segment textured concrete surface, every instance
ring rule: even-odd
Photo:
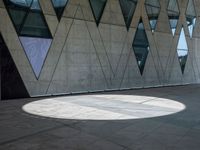
[[[155,97],[161,99],[169,99],[184,104],[186,108],[182,111],[169,115],[144,119],[133,119],[121,120],[117,119],[113,120],[83,120],[51,118],[28,114],[22,110],[23,106],[32,102],[45,100],[45,98],[15,100],[11,101],[0,101],[0,150],[56,150],[54,149],[63,150],[200,150],[200,141],[199,143],[200,136],[200,104],[199,100],[200,94],[200,85],[189,85],[187,86],[183,86],[160,88],[137,90],[121,91],[102,93],[102,95],[119,95],[132,96],[137,95],[138,97]],[[107,100],[110,105],[113,103],[112,107],[115,107],[114,98],[110,98],[111,101]],[[142,100],[135,98],[136,102]],[[87,97],[92,96],[91,95],[83,95]],[[73,97],[76,97],[81,96],[80,94]]]

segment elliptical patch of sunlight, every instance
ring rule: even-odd
[[[172,100],[164,98],[152,97],[148,96],[130,95],[118,95],[100,94],[98,95],[85,95],[60,97],[47,99],[31,102],[23,106],[23,110],[28,113],[35,115],[46,117],[62,119],[85,120],[123,120],[134,119],[149,118],[168,115],[176,113],[181,111],[185,109],[185,105],[179,102]]]

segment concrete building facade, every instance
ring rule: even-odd
[[[17,79],[17,81],[21,80],[27,92],[22,92],[22,97],[27,94],[31,97],[86,92],[140,88],[200,83],[200,0],[158,0],[159,7],[155,6],[159,11],[156,21],[156,25],[153,29],[149,17],[148,3],[144,0],[139,0],[135,1],[135,6],[128,25],[123,7],[123,3],[119,0],[106,0],[98,7],[102,9],[97,11],[92,1],[86,0],[68,0],[59,18],[54,3],[50,0],[38,0],[39,6],[48,29],[50,36],[46,37],[32,36],[27,38],[26,31],[18,32],[16,27],[13,22],[12,15],[8,10],[12,8],[5,1],[0,0],[0,29],[2,40],[5,44],[16,67],[21,79]],[[142,41],[146,40],[148,44],[143,46],[149,51],[145,55],[144,65],[141,69],[138,53],[136,51],[138,43],[133,41],[138,38],[137,32],[140,28],[140,23],[143,28],[146,35],[145,39],[139,38],[138,41]],[[181,34],[183,30],[187,46],[187,57],[185,67],[181,68],[180,57],[177,51]],[[2,76],[6,72],[1,69],[1,85],[6,80],[12,81],[7,85],[11,96],[15,97],[15,89],[21,86],[16,86],[16,79],[11,80],[8,76]],[[191,35],[188,24],[187,13],[191,9],[195,10],[195,24]],[[169,7],[175,6],[176,2],[179,13],[177,18],[170,17],[169,11]],[[170,19],[178,20],[174,31],[171,28]],[[30,10],[34,9],[34,5],[30,5]],[[39,67],[33,65],[39,63]],[[3,96],[7,91],[1,93]],[[41,56],[42,61],[38,60]],[[4,95],[5,99],[9,97]],[[49,39],[44,41],[43,39]]]

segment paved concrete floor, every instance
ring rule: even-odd
[[[140,117],[124,118],[120,116],[116,116],[103,120],[103,117],[106,113],[101,116],[96,114],[87,121],[87,116],[77,118],[75,117],[59,119],[58,115],[55,113],[49,116],[48,112],[46,116],[40,116],[41,110],[46,111],[45,109],[40,109],[37,111],[28,109],[28,113],[22,109],[25,106],[30,106],[31,104],[35,104],[35,101],[40,102],[46,100],[50,100],[50,98],[28,99],[5,101],[0,102],[0,150],[200,150],[200,85],[190,85],[186,86],[182,86],[161,88],[112,92],[105,93],[101,95],[111,95],[110,100],[113,102],[108,104],[113,108],[118,105],[112,101],[117,98],[112,95],[123,95],[125,96],[123,100],[121,99],[120,104],[125,101],[129,104],[131,103],[131,99],[125,99],[137,95],[137,99],[135,99],[134,103],[145,99],[151,97],[161,100],[170,100],[176,104],[183,104],[185,110],[179,109],[175,111],[174,110],[169,102],[163,101],[166,105],[160,105],[163,103],[152,103],[159,107],[154,108],[164,108],[160,110],[167,108],[173,109],[173,113],[152,116],[145,118],[145,116]],[[123,108],[130,106],[128,105],[122,105],[123,107],[117,107],[122,115],[124,113]],[[86,104],[76,99],[73,103],[80,105],[81,104],[85,106]],[[108,109],[108,105],[102,105],[97,109]],[[97,104],[96,102],[89,106],[92,107],[97,108]],[[62,97],[63,101],[67,100],[70,97]],[[84,99],[88,100],[88,96],[84,95]],[[42,103],[37,103],[37,107]],[[147,107],[151,109],[155,107]],[[77,98],[80,96],[73,96]],[[81,117],[81,110],[79,113]],[[120,99],[117,99],[118,103]],[[155,113],[159,112],[160,109]],[[33,108],[32,106],[28,108]]]

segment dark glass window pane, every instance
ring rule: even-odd
[[[172,31],[173,37],[175,34],[175,33],[177,25],[179,18],[180,12],[178,6],[177,0],[169,0],[167,10],[168,16],[170,23],[170,27]]]
[[[64,10],[67,4],[68,0],[52,0],[53,5],[58,18],[60,20]]]
[[[137,2],[137,0],[119,0],[122,11],[124,18],[127,29],[129,29],[132,19],[134,13],[136,8]]]
[[[141,74],[143,74],[143,72],[145,65],[146,60],[148,55],[149,49],[149,44],[146,33],[144,27],[142,20],[140,20],[139,24],[136,31],[135,37],[133,43],[133,48],[136,58],[140,71]]]
[[[179,60],[181,67],[182,73],[184,73],[184,71],[187,59],[188,53],[188,46],[186,40],[185,33],[183,27],[182,27],[179,39],[177,48],[177,52]]]
[[[8,11],[9,14],[14,25],[16,29],[16,30],[18,34],[21,27],[22,22],[26,15],[30,6],[30,3],[28,3],[24,0],[4,0],[4,2]]]
[[[17,32],[19,33],[20,28],[24,18],[27,12],[23,10],[18,9],[20,10],[14,9],[9,9],[9,11],[10,15],[15,27]]]
[[[23,35],[32,37],[38,37],[51,38],[51,34],[47,25],[40,7],[39,2],[38,0],[4,0],[6,7],[9,13],[15,27],[18,34],[19,35]]]
[[[186,18],[189,32],[190,36],[191,37],[192,37],[194,26],[195,28],[196,20],[196,14],[194,6],[193,0],[189,0],[188,3],[186,14]]]
[[[21,30],[20,35],[30,36],[37,37],[41,37],[50,38],[51,36],[50,32],[43,17],[41,12],[29,12]]]
[[[147,13],[149,19],[150,25],[152,32],[154,32],[156,27],[157,21],[159,16],[160,10],[160,5],[158,0],[146,0],[145,3],[145,5]]]
[[[89,0],[93,13],[93,14],[95,18],[97,26],[98,25],[100,21],[101,17],[103,13],[103,11],[105,7],[107,0]]]

